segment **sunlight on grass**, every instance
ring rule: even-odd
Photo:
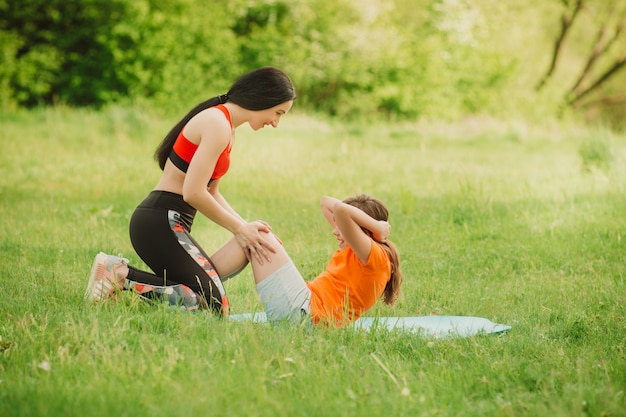
[[[554,123],[538,126],[480,118],[446,124],[433,121],[396,124],[347,124],[289,113],[278,128],[252,132],[246,125],[239,129],[232,156],[232,167],[220,190],[244,217],[269,221],[307,280],[317,275],[337,245],[318,208],[321,195],[341,197],[365,191],[389,203],[393,239],[400,248],[405,279],[402,296],[394,308],[378,304],[368,316],[466,315],[484,317],[514,326],[507,334],[459,339],[429,339],[399,332],[272,328],[248,323],[229,323],[207,313],[189,314],[140,302],[127,293],[117,302],[88,307],[82,299],[92,258],[99,250],[126,255],[134,266],[145,267],[134,253],[128,237],[128,220],[133,210],[158,180],[159,172],[151,154],[172,122],[142,110],[111,107],[100,112],[59,108],[4,115],[0,186],[1,243],[0,282],[0,415],[205,415],[210,409],[225,415],[408,415],[417,416],[622,415],[624,410],[626,305],[624,238],[626,137],[602,129]],[[249,269],[225,284],[235,314],[261,310]],[[231,236],[199,215],[194,224],[194,235],[210,253]]]

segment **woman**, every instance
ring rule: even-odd
[[[296,97],[295,90],[289,77],[277,68],[265,67],[246,73],[234,83],[227,93],[210,99],[198,105],[173,127],[156,150],[155,157],[163,171],[160,181],[133,213],[130,224],[130,238],[136,252],[154,273],[145,272],[127,265],[127,260],[102,253],[98,254],[94,261],[85,297],[93,301],[104,299],[117,289],[128,287],[140,289],[143,283],[149,286],[183,285],[202,297],[207,304],[223,314],[227,313],[229,303],[221,282],[242,270],[251,258],[261,265],[276,251],[275,245],[268,242],[264,235],[272,230],[265,221],[247,222],[233,209],[219,191],[219,183],[230,167],[230,154],[235,138],[235,129],[246,122],[256,131],[266,126],[277,127],[281,117],[290,110]],[[190,235],[192,224],[197,211],[232,233],[233,237],[210,258]],[[228,255],[235,249],[247,254],[249,258],[233,258]]]
[[[259,262],[258,258],[253,258],[251,262],[258,292],[270,322],[291,322],[310,317],[314,323],[341,327],[357,319],[374,305],[380,297],[385,304],[393,305],[399,294],[402,281],[399,254],[394,244],[388,240],[390,225],[388,221],[388,210],[382,202],[368,195],[361,194],[342,201],[329,197],[323,197],[321,203],[322,212],[333,229],[333,234],[338,240],[339,248],[332,256],[324,271],[311,281],[306,282],[274,235],[263,231],[269,241],[278,248],[270,263]]]

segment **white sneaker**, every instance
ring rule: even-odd
[[[118,278],[115,271],[122,266],[128,266],[128,259],[123,258],[116,256],[110,255],[100,252],[95,258],[93,263],[87,288],[84,297],[87,301],[96,302],[101,301],[107,298],[116,291],[123,290],[124,278]]]

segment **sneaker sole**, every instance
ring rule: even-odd
[[[108,256],[101,252],[95,258],[91,269],[89,282],[84,297],[87,301],[97,302],[103,300],[112,292],[113,286],[106,278],[106,273],[108,262]]]

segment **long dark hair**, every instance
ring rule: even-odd
[[[178,136],[183,128],[195,115],[204,110],[222,103],[231,102],[249,110],[255,111],[268,109],[296,98],[295,89],[289,77],[279,69],[272,67],[263,67],[250,72],[237,79],[226,94],[213,97],[197,105],[172,128],[157,148],[154,155],[161,169],[163,169]]]
[[[379,241],[378,243],[382,244],[391,262],[391,273],[390,278],[386,285],[382,295],[382,299],[385,304],[390,305],[394,305],[400,293],[403,276],[400,266],[400,258],[399,253],[395,245],[387,239],[386,241]],[[360,194],[343,200],[343,202],[358,208],[376,220],[388,221],[389,214],[386,206],[379,200],[366,194]],[[373,238],[372,232],[366,229],[363,229],[366,234]]]

